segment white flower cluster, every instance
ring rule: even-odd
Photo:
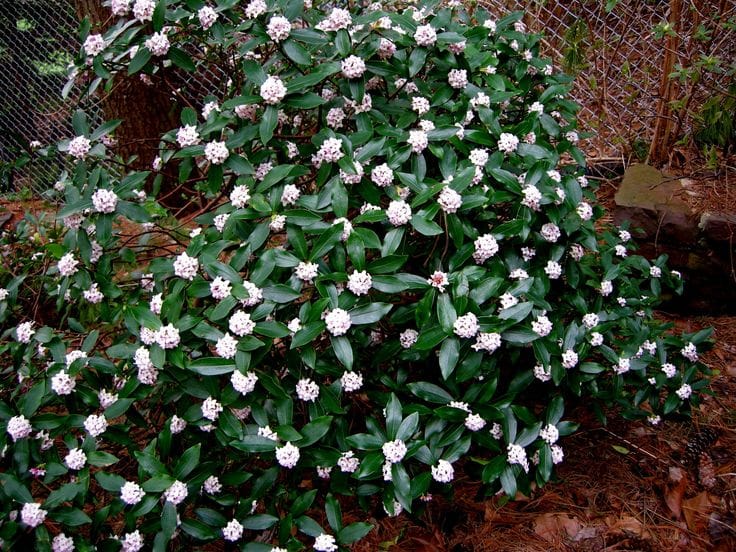
[[[198,272],[199,262],[196,257],[190,257],[185,251],[176,258],[173,264],[174,272],[176,276],[187,280],[192,281]]]
[[[142,500],[146,493],[140,485],[131,481],[126,481],[120,489],[120,498],[123,503],[127,505],[136,505]]]
[[[322,144],[317,154],[318,158],[322,161],[331,162],[336,162],[344,156],[344,152],[342,150],[342,140],[335,138],[327,138]]]
[[[320,390],[318,384],[312,380],[307,378],[303,378],[298,381],[296,385],[296,394],[299,399],[306,402],[315,402],[319,396]]]
[[[521,204],[537,212],[540,208],[540,202],[542,198],[542,194],[536,186],[530,185],[526,185],[522,190],[522,194],[524,195],[524,199],[521,202]]]
[[[412,151],[415,153],[420,153],[427,148],[428,144],[428,136],[426,131],[422,129],[409,130],[409,137],[406,142],[411,146]]]
[[[176,480],[163,494],[165,501],[171,503],[175,506],[179,505],[182,502],[187,498],[188,494],[188,489],[186,484],[180,481]]]
[[[477,334],[476,342],[470,347],[476,351],[485,351],[492,353],[501,346],[501,334],[494,332],[481,332]]]
[[[334,536],[322,533],[315,538],[314,550],[318,552],[336,552],[339,548],[337,544]]]
[[[377,185],[381,187],[386,187],[392,184],[394,179],[394,173],[392,169],[385,163],[384,163],[373,168],[371,172],[371,181]]]
[[[195,125],[185,125],[184,127],[180,127],[177,132],[176,140],[181,148],[197,145],[202,141]]]
[[[218,14],[214,9],[209,6],[205,6],[200,8],[197,13],[198,19],[203,30],[207,30],[215,23],[218,18]]]
[[[89,139],[84,136],[78,136],[70,141],[68,148],[68,153],[73,157],[79,160],[83,159],[89,152],[91,148],[91,143]]]
[[[408,223],[411,220],[412,214],[411,208],[409,204],[402,200],[394,200],[389,203],[386,213],[390,223],[395,226],[401,226]]]
[[[342,73],[346,78],[351,79],[359,78],[366,72],[366,66],[363,59],[354,55],[352,55],[341,62],[341,67]]]
[[[126,533],[123,539],[121,539],[121,552],[139,552],[144,546],[144,540],[139,530],[137,530],[131,533]]]
[[[214,475],[210,475],[203,483],[203,490],[207,493],[212,495],[220,493],[222,490],[222,485],[218,477]]]
[[[146,21],[151,21],[155,10],[156,4],[156,0],[135,0],[133,7],[133,15],[138,21],[142,23]]]
[[[224,141],[213,141],[206,144],[204,153],[207,160],[215,165],[219,165],[223,164],[230,154],[226,144]]]
[[[295,274],[297,278],[305,282],[312,283],[313,281],[318,275],[319,266],[315,263],[309,262],[300,262],[295,269]]]
[[[266,103],[274,105],[280,102],[287,94],[287,89],[286,87],[278,76],[270,76],[260,85],[260,95]]]
[[[544,337],[550,334],[553,328],[552,323],[545,314],[540,314],[532,324],[532,330],[536,333],[541,337]]]
[[[347,333],[352,324],[352,321],[349,313],[343,309],[339,308],[335,308],[328,312],[324,318],[327,329],[333,336],[341,336]]]
[[[267,25],[266,31],[271,40],[278,43],[287,39],[291,31],[291,24],[287,18],[278,15],[271,17]]]
[[[231,283],[220,276],[218,276],[209,284],[210,292],[213,298],[217,300],[222,300],[231,295],[232,287]]]
[[[52,552],[74,552],[75,548],[74,541],[73,537],[68,537],[63,533],[59,533],[61,534],[56,535],[52,541]]]
[[[228,326],[231,332],[240,337],[246,336],[251,334],[255,328],[256,324],[251,319],[251,315],[241,310],[237,310],[229,319]]]
[[[692,393],[692,389],[690,385],[685,383],[676,391],[676,395],[682,400],[686,400],[690,397]]]
[[[499,248],[497,241],[491,234],[486,234],[481,236],[474,241],[474,246],[475,250],[473,254],[473,258],[477,264],[481,264],[493,256],[498,252]]]
[[[293,205],[300,197],[301,193],[296,185],[292,184],[287,184],[284,188],[281,199],[281,203],[285,206]]]
[[[85,420],[83,424],[86,431],[93,437],[97,437],[106,431],[108,426],[107,421],[104,415],[100,415],[90,414]]]
[[[257,375],[251,371],[244,374],[236,369],[231,376],[231,383],[234,389],[243,395],[246,395],[254,390],[258,379]]]
[[[399,439],[387,442],[382,445],[382,452],[387,461],[391,463],[397,463],[402,461],[408,450],[404,442]]]
[[[340,458],[338,459],[337,463],[343,473],[354,473],[359,468],[360,460],[354,455],[353,451],[348,451],[341,454]]]
[[[31,338],[35,332],[32,328],[34,322],[30,321],[27,321],[20,324],[16,327],[16,338],[18,342],[26,344],[30,343]]]
[[[155,56],[161,57],[166,55],[170,48],[170,41],[164,32],[157,32],[145,41],[145,47]]]
[[[352,19],[348,10],[334,7],[328,17],[317,24],[316,29],[328,32],[334,32],[343,29],[349,28],[352,23]]]
[[[578,362],[578,356],[576,352],[572,349],[568,349],[563,352],[562,357],[562,366],[567,369],[570,369],[576,366]]]
[[[222,530],[223,536],[224,539],[233,543],[243,537],[244,527],[240,522],[233,518]]]
[[[445,292],[445,286],[449,285],[447,273],[440,271],[436,271],[427,279],[427,283],[433,287],[439,290],[440,294]]]
[[[545,442],[551,446],[555,444],[559,438],[559,431],[555,425],[548,424],[541,430],[539,435]]]
[[[202,413],[205,418],[213,422],[217,420],[224,409],[221,403],[220,403],[211,396],[204,400],[201,406]]]
[[[525,449],[521,446],[516,444],[509,444],[507,448],[507,462],[511,465],[518,464],[523,468],[525,472],[529,473],[529,464],[527,456]]]
[[[268,7],[264,0],[253,0],[246,5],[245,13],[247,18],[252,19],[256,18],[266,12]]]
[[[515,152],[519,144],[519,138],[513,134],[509,133],[502,133],[497,143],[498,149],[503,152],[509,154]]]
[[[48,512],[40,507],[42,506],[37,503],[25,503],[21,510],[21,522],[32,528],[37,527],[43,523]]]
[[[262,289],[258,287],[247,279],[242,282],[243,289],[244,288],[248,295],[248,298],[241,299],[241,303],[244,307],[255,306],[263,300],[263,293]]]
[[[462,70],[456,69],[451,69],[448,74],[448,82],[452,88],[459,89],[464,89],[468,84],[467,71],[463,69]]]
[[[448,186],[444,186],[438,197],[438,203],[444,212],[449,214],[456,213],[458,209],[462,206],[462,195]]]
[[[6,430],[13,440],[14,442],[26,438],[32,434],[32,426],[30,421],[22,415],[10,417],[7,423]]]
[[[403,331],[400,335],[399,339],[400,343],[403,348],[407,349],[413,346],[417,342],[419,334],[416,330],[412,329],[408,329]]]
[[[283,467],[289,469],[295,467],[300,457],[300,453],[299,448],[293,445],[288,441],[284,446],[276,449],[275,453],[278,463]]]
[[[469,430],[474,432],[482,429],[486,425],[486,421],[479,415],[477,414],[469,413],[464,422],[465,427]]]
[[[418,45],[426,47],[432,46],[436,43],[437,39],[437,33],[431,25],[421,25],[417,27],[414,36],[414,38]]]
[[[354,271],[348,278],[347,289],[357,296],[367,295],[372,286],[372,276],[367,271],[363,270],[364,271]]]
[[[696,346],[690,341],[685,347],[681,349],[682,356],[692,362],[698,362],[699,357]]]
[[[63,396],[70,395],[74,390],[76,386],[76,381],[65,370],[61,370],[54,375],[51,379],[51,386],[53,391],[58,395]]]
[[[87,56],[91,56],[93,57],[103,52],[105,48],[105,42],[101,34],[90,34],[86,39],[83,45],[83,47]]]
[[[217,340],[215,347],[217,355],[226,359],[231,359],[235,357],[237,353],[238,341],[228,333],[225,333],[222,337]]]
[[[154,339],[157,344],[163,349],[172,349],[177,347],[180,342],[180,335],[178,329],[172,324],[170,323],[163,326],[155,332]]]
[[[477,316],[472,313],[468,313],[457,318],[453,326],[454,333],[460,337],[467,338],[475,337],[479,330],[479,326]]]
[[[131,0],[111,0],[111,10],[114,16],[119,16],[126,15],[130,10],[130,6]]]
[[[441,483],[448,483],[452,481],[454,477],[454,469],[451,463],[446,460],[440,460],[438,461],[437,465],[431,467],[431,473],[434,480]]]
[[[347,393],[358,391],[363,385],[363,378],[361,374],[353,371],[345,371],[341,377],[340,380],[343,391]]]
[[[553,223],[547,223],[542,226],[540,232],[541,236],[548,242],[553,243],[557,241],[561,236],[561,232],[558,226]]]

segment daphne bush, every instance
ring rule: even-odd
[[[338,550],[366,536],[372,525],[342,517],[345,500],[394,515],[416,511],[435,494],[448,492],[458,470],[478,479],[489,492],[526,493],[552,479],[554,465],[564,460],[561,438],[575,431],[576,422],[565,418],[565,401],[583,401],[656,423],[665,414],[688,411],[708,382],[698,356],[708,332],[675,337],[651,317],[664,289],[680,290],[682,283],[664,264],[637,256],[628,230],[606,227],[585,176],[575,123],[576,106],[565,97],[570,81],[539,55],[539,36],[526,33],[520,12],[496,20],[483,10],[467,11],[457,3],[385,10],[379,5],[331,9],[296,1],[112,0],[113,24],[102,33],[84,25],[78,76],[100,91],[125,73],[165,88],[172,74],[217,68],[229,77],[227,96],[206,98],[181,110],[181,126],[163,135],[152,171],[120,171],[112,134],[119,120],[92,129],[82,111],[73,118],[75,134],[57,147],[76,167],[60,181],[62,235],[39,241],[38,254],[49,261],[37,286],[23,286],[18,274],[3,274],[3,386],[0,419],[2,456],[0,535],[6,546],[61,550],[187,549],[221,538],[246,551]],[[154,199],[180,183],[206,207],[192,226],[179,226]],[[43,296],[44,312],[27,307],[26,289]]]

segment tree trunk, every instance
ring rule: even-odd
[[[115,149],[126,161],[130,160],[130,168],[148,170],[158,152],[158,145],[161,135],[178,125],[180,108],[171,99],[167,89],[156,84],[148,85],[137,75],[129,76],[124,73],[119,73],[114,78],[112,89],[109,93],[100,92],[100,101],[106,119],[122,119],[123,123],[114,131],[118,144]],[[74,5],[80,20],[88,17],[92,25],[92,32],[102,32],[112,22],[110,10],[103,6],[101,0],[74,0]]]
[[[660,90],[654,132],[647,160],[651,165],[658,166],[664,164],[669,158],[671,144],[676,138],[673,134],[673,116],[671,104],[677,92],[677,86],[675,81],[669,77],[673,70],[678,54],[680,43],[682,0],[670,0],[670,21],[674,26],[674,33],[667,36],[665,54],[661,70]]]

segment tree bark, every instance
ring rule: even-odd
[[[678,54],[680,43],[682,0],[670,0],[670,20],[674,26],[674,33],[668,36],[666,40],[666,49],[661,71],[659,99],[653,136],[647,160],[651,165],[658,166],[664,164],[669,158],[671,143],[677,138],[673,134],[673,116],[671,104],[677,92],[677,86],[674,80],[669,77],[673,70]]]
[[[141,170],[149,169],[158,152],[158,145],[161,135],[178,125],[180,109],[176,102],[172,101],[169,92],[164,86],[148,85],[137,75],[130,76],[119,72],[114,78],[110,93],[100,92],[100,101],[106,119],[122,119],[123,123],[114,131],[117,142],[116,150],[126,161],[130,160],[130,168]],[[81,22],[87,16],[92,24],[93,32],[103,32],[112,21],[109,9],[103,6],[101,0],[74,0],[74,5]]]

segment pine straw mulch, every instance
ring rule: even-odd
[[[352,549],[357,552],[382,551],[472,552],[479,551],[518,552],[567,551],[580,552],[634,550],[646,552],[669,551],[728,551],[736,549],[734,506],[736,502],[736,357],[736,317],[681,319],[662,313],[660,317],[672,321],[678,330],[691,331],[710,326],[715,328],[716,346],[702,357],[711,368],[719,372],[710,385],[713,392],[693,414],[693,420],[665,421],[655,427],[610,416],[608,426],[603,428],[585,407],[578,407],[570,417],[582,421],[581,431],[561,441],[565,451],[565,460],[558,468],[556,481],[526,497],[518,496],[517,501],[508,503],[500,496],[485,497],[477,483],[458,469],[451,500],[436,496],[419,518],[404,514],[395,519],[376,515],[376,530]],[[705,428],[716,429],[720,435],[715,443],[707,443],[695,464],[689,461],[684,449]]]

